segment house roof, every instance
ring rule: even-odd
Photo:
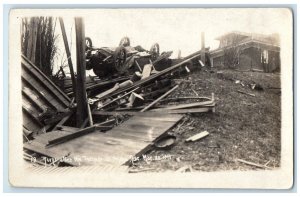
[[[229,32],[220,36],[216,37],[215,40],[221,40],[227,37],[229,37],[233,35],[237,35],[243,37],[247,37],[251,36],[251,34],[244,32],[234,31],[230,31],[232,32]]]
[[[255,33],[249,33],[236,31],[233,31],[229,32],[214,39],[219,40],[221,40],[230,37],[234,35],[236,35],[242,38],[241,42],[245,41],[243,40],[245,39],[249,39],[263,42],[268,43],[279,46],[279,38],[278,34],[271,34],[267,35]]]

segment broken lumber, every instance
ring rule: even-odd
[[[158,73],[151,75],[148,77],[142,80],[135,82],[134,84],[127,87],[121,88],[113,92],[102,97],[101,99],[104,99],[109,97],[116,96],[123,92],[128,91],[139,86],[141,86],[154,80],[161,76],[170,72],[184,65],[191,60],[196,58],[200,56],[200,51],[198,51],[188,56],[182,61],[179,63],[175,65],[158,72]]]
[[[88,97],[86,92],[87,106],[87,110],[89,122],[90,127],[91,126],[93,126],[93,120],[91,110],[90,105],[88,101]]]
[[[205,101],[203,102],[199,102],[186,104],[182,104],[167,106],[162,108],[156,109],[159,110],[167,109],[169,110],[182,109],[191,108],[204,106],[202,107],[208,107],[215,106],[215,105],[214,101]]]
[[[196,96],[198,97],[183,97],[169,98],[162,99],[161,102],[170,101],[176,101],[183,100],[187,100],[192,99],[190,100],[194,99],[192,100],[203,99],[209,100],[212,98],[206,97],[200,97]]]
[[[258,164],[244,160],[240,159],[237,159],[237,161],[248,165],[254,166],[260,168],[272,169],[274,169],[265,165]]]
[[[137,173],[149,171],[154,171],[157,169],[153,168],[146,168],[144,169],[132,169],[127,172],[130,173]]]
[[[136,91],[140,88],[138,87],[126,93],[122,96],[118,97],[107,103],[100,107],[99,109],[103,108],[119,100],[132,93],[135,91]]]
[[[252,67],[251,71],[256,72],[265,72],[263,70],[257,69],[253,69]]]
[[[154,101],[148,105],[148,106],[141,110],[141,112],[143,112],[147,110],[157,103],[164,98],[174,91],[176,89],[180,86],[178,85],[175,86],[170,90],[164,94]]]
[[[74,139],[93,132],[97,129],[103,130],[107,130],[112,128],[113,127],[109,125],[108,127],[107,122],[106,120],[106,122],[95,124],[92,126],[85,128],[81,129],[77,131],[64,136],[61,136],[57,138],[49,140],[47,145],[45,146],[48,147],[63,143],[70,140]]]
[[[76,96],[76,82],[73,66],[71,58],[71,55],[69,47],[67,38],[64,24],[62,17],[59,17],[59,20],[61,28],[63,40],[64,44],[67,57],[69,69],[70,71],[72,83],[72,89]],[[63,71],[62,67],[61,70]]]
[[[157,110],[152,110],[144,112],[138,111],[98,111],[94,111],[92,114],[96,116],[107,115],[105,116],[112,115],[131,115],[135,116],[148,115],[152,115],[171,114],[182,114],[197,113],[201,113],[213,111],[214,107],[202,107],[200,108],[194,108],[184,109],[170,110],[162,109],[164,108]]]
[[[144,65],[144,68],[143,68],[141,80],[149,77],[151,73],[152,67],[153,67],[152,64],[148,64]]]
[[[255,97],[255,94],[253,94],[245,92],[238,90],[236,91],[242,94],[248,95],[254,97]]]
[[[96,96],[95,97],[99,99],[100,99],[107,96],[108,95],[112,93],[113,93],[119,89],[124,88],[125,88],[132,85],[134,83],[130,80],[128,80],[121,83],[122,84],[116,83],[114,87]]]
[[[204,132],[201,132],[185,140],[185,142],[193,142],[203,138],[209,135],[210,134],[206,131],[202,131]]]

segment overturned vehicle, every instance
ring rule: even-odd
[[[105,47],[97,48],[92,45],[92,40],[87,37],[86,40],[86,69],[89,70],[93,69],[93,72],[100,78],[107,78],[112,77],[116,75],[124,75],[137,71],[142,71],[144,65],[147,64],[163,60],[169,57],[172,54],[169,52],[160,56],[159,47],[158,43],[153,44],[149,51],[139,46],[134,47],[130,46],[130,41],[128,37],[122,38],[120,42],[118,47]]]

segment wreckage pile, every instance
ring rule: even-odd
[[[172,136],[168,136],[167,131],[174,126],[185,114],[209,112],[215,112],[215,106],[214,93],[209,97],[170,97],[180,84],[179,80],[172,80],[177,76],[187,74],[196,69],[201,69],[205,61],[199,58],[203,57],[204,49],[179,60],[174,61],[169,58],[172,52],[159,54],[159,47],[157,43],[148,51],[143,50],[139,47],[130,47],[129,40],[120,43],[121,46],[113,50],[106,48],[95,48],[90,44],[86,47],[87,69],[93,69],[98,76],[90,79],[86,86],[88,104],[86,106],[88,114],[82,124],[78,126],[76,119],[77,104],[71,87],[65,88],[65,94],[26,58],[22,56],[23,105],[24,119],[23,129],[24,141],[24,159],[32,162],[33,158],[35,163],[43,165],[48,164],[63,166],[96,165],[117,164],[108,157],[112,155],[118,156],[119,164],[129,164],[133,156],[137,158],[152,148],[154,144],[161,144],[161,140],[171,141],[177,139]],[[102,77],[111,71],[100,72],[99,65],[104,65],[107,60],[109,65],[114,64],[118,72],[106,78]],[[79,161],[73,158],[86,157],[101,157],[101,160],[84,159]],[[111,53],[106,55],[103,59],[99,60],[109,49]],[[188,140],[196,140],[197,136]]]

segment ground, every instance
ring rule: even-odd
[[[148,161],[143,160],[135,164],[131,169],[148,169],[152,171],[162,172],[170,170],[174,171],[186,166],[189,167],[187,171],[210,171],[233,170],[260,170],[258,168],[235,161],[241,159],[264,165],[268,162],[268,167],[275,168],[280,166],[281,137],[281,106],[280,73],[243,72],[230,70],[208,70],[202,69],[182,77],[178,81],[182,81],[179,88],[169,97],[186,96],[210,96],[214,93],[216,101],[216,109],[215,113],[205,113],[193,115],[187,114],[170,132],[176,135],[177,139],[175,145],[169,150],[154,150],[147,154],[148,158],[157,156],[164,157],[157,160],[153,159]],[[210,135],[198,141],[186,143],[185,139],[202,131],[208,131]],[[263,88],[263,90],[250,89],[249,85],[254,83]],[[249,93],[256,95],[254,96],[247,95],[237,92],[238,90]]]

